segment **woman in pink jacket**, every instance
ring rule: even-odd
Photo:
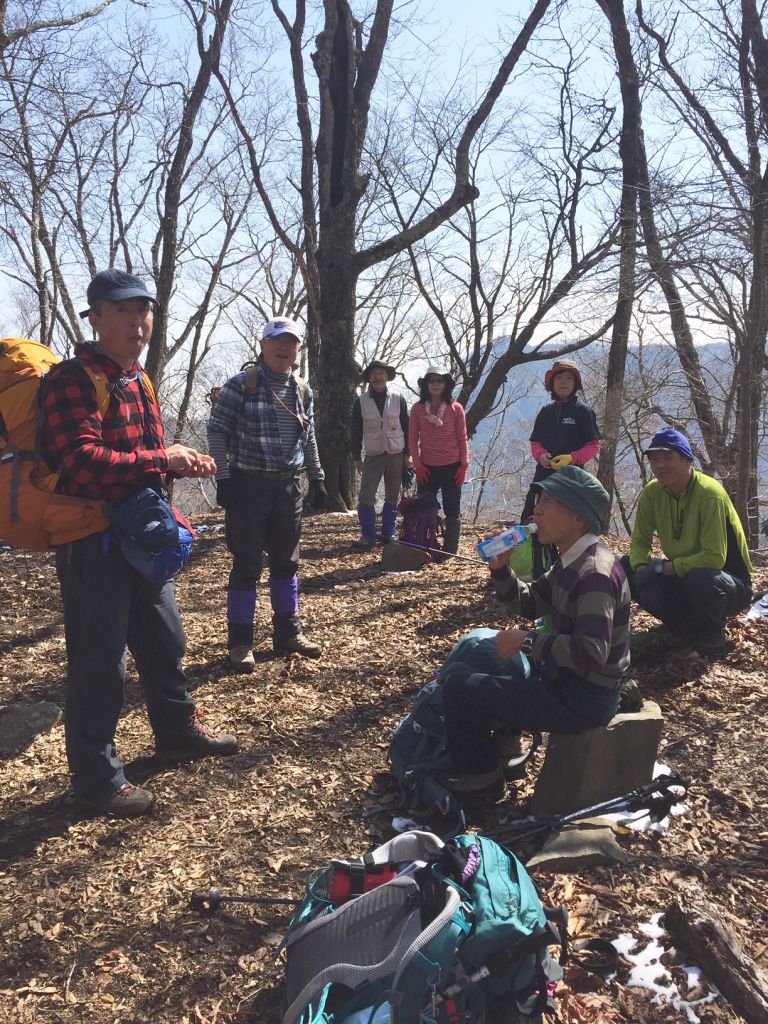
[[[469,461],[469,454],[464,407],[452,398],[455,382],[449,373],[431,366],[419,381],[420,397],[411,409],[409,429],[409,444],[420,492],[430,492],[436,496],[440,491],[443,509],[446,517],[444,550],[451,553],[457,552],[461,531],[460,507],[462,486],[464,482]]]

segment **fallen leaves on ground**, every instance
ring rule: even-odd
[[[320,516],[306,520],[302,555],[302,610],[306,631],[326,648],[318,661],[271,655],[269,607],[263,597],[258,610],[257,668],[252,677],[229,674],[225,660],[225,590],[229,561],[218,516],[210,517],[178,590],[188,638],[187,667],[197,700],[211,726],[236,732],[242,748],[234,758],[161,768],[151,759],[152,739],[138,684],[131,674],[116,743],[132,780],[156,791],[159,806],[150,818],[127,822],[82,816],[69,799],[61,725],[0,765],[0,1020],[82,1024],[278,1024],[283,1006],[283,963],[273,958],[291,912],[287,906],[223,902],[219,914],[202,918],[188,906],[191,892],[216,886],[225,894],[301,899],[307,873],[333,857],[356,856],[390,833],[391,815],[361,815],[379,804],[388,738],[421,686],[463,633],[477,625],[505,625],[504,612],[487,587],[484,567],[456,561],[409,575],[381,575],[374,554],[353,554],[354,524],[348,517]],[[691,780],[690,809],[663,835],[628,833],[620,837],[629,865],[537,878],[549,903],[568,902],[578,938],[634,933],[686,886],[696,883],[765,969],[768,926],[768,806],[765,763],[768,654],[768,623],[737,620],[730,631],[736,649],[721,662],[707,661],[685,647],[648,643],[640,636],[652,620],[636,614],[633,670],[645,695],[659,701],[666,719],[660,759]],[[64,701],[64,646],[56,576],[50,556],[4,551],[0,587],[0,702]],[[686,1019],[682,1011],[654,1004],[650,993],[626,986],[626,964],[609,983],[572,966],[561,988],[556,1019],[563,1024],[632,1024]],[[704,1023],[740,1020],[720,999],[697,1010]],[[768,576],[762,563],[755,582],[764,589]],[[461,551],[471,554],[470,536]]]

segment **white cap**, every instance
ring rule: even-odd
[[[302,330],[294,320],[287,318],[277,318],[267,322],[262,331],[261,340],[275,338],[284,334],[289,334],[296,338],[301,345],[303,338]]]

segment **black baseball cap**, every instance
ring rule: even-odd
[[[144,281],[140,278],[115,268],[111,268],[95,274],[87,289],[88,308],[80,312],[80,317],[84,319],[88,316],[95,303],[100,301],[119,302],[134,298],[140,298],[145,299],[157,306],[157,299],[148,292]]]

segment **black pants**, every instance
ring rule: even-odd
[[[299,543],[302,519],[303,477],[297,476],[287,479],[259,477],[233,469],[235,499],[225,513],[225,533],[227,545],[234,558],[228,584],[232,589],[245,590],[252,589],[261,577],[266,551],[271,578],[290,579],[297,573],[299,564]]]
[[[115,544],[104,549],[104,534],[96,534],[57,549],[56,560],[64,607],[68,676],[65,710],[66,753],[76,795],[96,800],[109,796],[126,781],[113,739],[123,704],[127,646],[134,659],[145,697],[151,726],[156,736],[171,735],[184,729],[195,708],[181,664],[185,649],[185,637],[176,600],[174,581],[156,585],[142,578],[125,560]]]
[[[438,492],[442,492],[442,508],[446,517],[460,517],[461,487],[455,483],[455,475],[461,463],[455,463],[444,466],[425,466],[429,471],[429,475],[425,483],[418,486],[418,493],[430,492],[437,498]]]
[[[651,566],[640,566],[635,573],[631,569],[629,557],[625,555],[620,560],[628,580],[632,596],[638,605],[673,630],[707,638],[722,632],[727,618],[739,613],[750,604],[752,597],[751,587],[744,581],[721,570],[702,568],[693,569],[684,577],[663,575],[655,572]]]
[[[456,663],[445,672],[443,691],[447,746],[454,769],[463,774],[480,774],[491,770],[498,764],[493,734],[502,722],[503,732],[517,733],[527,730],[573,733],[607,724],[616,713],[620,697],[618,688],[605,687],[527,659],[521,654],[508,663],[508,675],[490,675],[477,673],[470,664]]]
[[[298,576],[303,497],[303,476],[297,475],[287,479],[257,476],[233,469],[235,499],[225,513],[225,534],[227,545],[233,557],[228,586],[229,592],[251,592],[255,603],[255,588],[262,575],[265,551],[268,559],[274,638],[284,640],[299,634],[301,627],[298,611]]]

